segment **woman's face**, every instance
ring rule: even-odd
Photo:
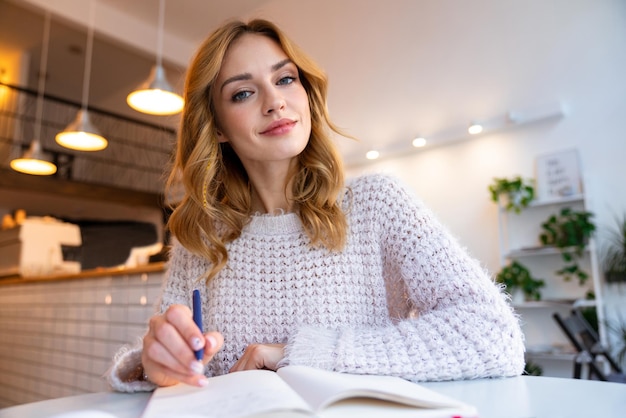
[[[311,130],[311,118],[307,94],[300,80],[297,67],[287,56],[278,44],[268,37],[254,34],[244,34],[229,47],[213,89],[213,98],[219,130],[219,140],[230,144],[248,171],[256,166],[278,165],[279,161],[289,163],[304,150],[308,142]]]

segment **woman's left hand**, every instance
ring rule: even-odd
[[[284,344],[251,344],[246,349],[243,355],[229,371],[232,372],[247,370],[267,369],[275,371],[280,360],[282,360],[284,356]]]

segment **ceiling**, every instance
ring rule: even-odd
[[[91,106],[158,124],[175,125],[179,119],[147,116],[130,109],[125,104],[126,95],[135,87],[144,81],[156,59],[157,44],[159,0],[97,0],[95,7],[96,17],[88,102]],[[53,10],[47,56],[45,93],[51,95],[78,102],[82,100],[82,93],[88,20],[78,15],[73,19]],[[27,74],[15,76],[20,80],[12,83],[36,89],[40,64],[44,19],[43,11],[35,1],[13,0],[0,0],[0,52],[13,51],[25,51],[30,54],[30,67]],[[224,2],[189,0],[179,0],[165,3],[166,7],[164,26],[168,37],[181,38],[190,52],[206,35],[209,30],[223,20],[246,13],[260,4],[262,0],[241,0]],[[98,10],[108,9],[128,16],[134,22],[142,22],[146,25],[142,29],[146,38],[154,42],[141,41],[141,48],[116,37],[116,28],[100,31],[96,23]],[[177,54],[173,54],[173,60],[164,49],[163,58],[169,81],[181,92],[187,58],[181,59]],[[76,6],[84,6],[90,3],[83,0],[72,0]]]
[[[459,2],[455,0],[227,0],[169,0],[166,4],[163,56],[170,82],[182,91],[185,68],[197,46],[220,22],[232,17],[266,16],[276,22],[325,69],[329,76],[329,108],[335,123],[360,141],[339,140],[339,148],[349,160],[361,159],[368,147],[398,149],[420,134],[432,138],[463,134],[470,120],[486,118],[559,100],[561,81],[567,80],[567,67],[559,68],[560,62],[569,63],[576,52],[563,47],[558,28],[569,24],[565,16],[558,26],[549,18],[567,9],[567,0],[533,0],[525,2],[490,0]],[[145,79],[155,61],[159,0],[95,0],[97,7],[89,102],[90,106],[173,127],[178,124],[178,117],[150,117],[131,110],[125,103],[125,95]],[[53,22],[46,92],[80,102],[84,62],[84,50],[89,2],[82,0],[0,0],[0,53],[7,44],[14,43],[31,52],[33,61],[27,82],[34,89],[42,34],[42,8],[53,10]]]
[[[204,0],[170,0],[165,2],[165,12],[164,25],[167,32],[186,40],[195,45],[199,44],[212,29],[228,18],[247,15],[269,0],[230,0],[226,1]],[[100,3],[119,10],[139,20],[145,21],[148,25],[158,21],[159,0],[99,0]]]

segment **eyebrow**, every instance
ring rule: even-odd
[[[220,91],[222,91],[226,85],[233,82],[252,79],[252,73],[243,73],[231,77],[225,80],[220,87]],[[274,72],[278,70],[288,64],[292,63],[291,59],[287,58],[271,66],[271,71]]]

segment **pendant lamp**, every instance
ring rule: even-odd
[[[49,157],[44,154],[39,140],[34,138],[28,150],[24,152],[21,158],[13,159],[10,163],[10,165],[13,170],[27,174],[38,175],[51,175],[57,172],[57,166],[51,162]]]
[[[127,102],[130,107],[140,112],[155,115],[169,115],[178,113],[183,109],[184,101],[180,95],[176,94],[166,78],[165,71],[162,65],[162,50],[164,26],[165,0],[160,0],[159,11],[159,17],[157,39],[157,61],[150,74],[147,80],[127,96]]]
[[[56,165],[51,162],[49,158],[44,155],[40,141],[43,110],[43,106],[45,82],[46,77],[51,15],[50,11],[46,11],[44,22],[44,30],[38,84],[38,92],[36,108],[35,129],[35,139],[32,140],[28,150],[24,152],[21,158],[14,159],[9,163],[13,170],[27,174],[38,175],[53,175],[57,170]]]
[[[90,14],[85,57],[85,64],[82,97],[82,106],[75,119],[61,132],[56,135],[55,139],[58,144],[66,148],[82,151],[99,151],[105,149],[109,142],[103,137],[98,129],[91,123],[87,107],[89,91],[93,44],[94,30],[94,19],[95,15],[94,0],[90,1]]]

